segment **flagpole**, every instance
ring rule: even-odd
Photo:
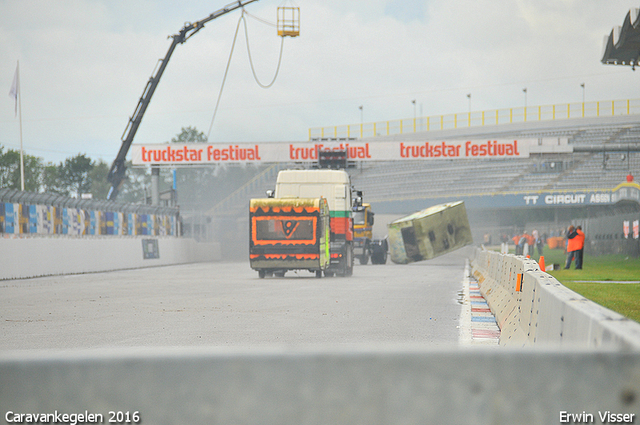
[[[21,190],[23,191],[25,190],[24,177],[24,163],[23,142],[22,125],[21,102],[20,77],[19,70],[19,59],[17,65],[17,98],[19,110],[19,115],[20,137],[20,161],[21,183]]]

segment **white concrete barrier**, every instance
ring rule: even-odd
[[[640,354],[609,350],[479,349],[430,350],[422,346],[375,346],[314,349],[252,348],[137,348],[83,352],[49,352],[37,351],[0,353],[0,413],[5,423],[28,423],[14,420],[22,414],[84,414],[103,415],[103,421],[76,421],[80,423],[108,423],[111,418],[120,418],[119,423],[154,425],[188,424],[193,425],[314,425],[319,424],[348,425],[442,424],[463,425],[546,425],[570,422],[560,419],[569,414],[591,414],[595,420],[584,423],[600,423],[599,414],[636,415],[631,423],[637,423],[640,401]]]
[[[524,257],[477,249],[471,263],[473,274],[478,279],[480,290],[487,301],[501,330],[500,344],[510,346],[557,344],[570,346],[627,348],[640,350],[640,324],[593,302],[568,289],[550,275],[541,271],[537,262]]]
[[[28,278],[49,275],[70,274],[107,271],[198,262],[217,261],[221,258],[219,245],[211,243],[199,243],[191,239],[172,237],[62,237],[38,237],[0,238],[0,279]]]

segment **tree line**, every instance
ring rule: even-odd
[[[109,188],[106,178],[109,167],[103,160],[96,161],[83,154],[79,154],[69,158],[57,164],[53,163],[44,163],[44,159],[24,153],[24,183],[25,191],[32,192],[39,192],[54,193],[66,196],[78,197],[85,193],[90,193],[97,198],[105,198]],[[0,188],[21,189],[20,151],[12,149],[6,149],[0,144]]]
[[[91,194],[93,199],[106,199],[110,188],[110,184],[107,179],[110,165],[100,159],[95,161],[85,154],[80,153],[56,164],[51,162],[45,163],[42,158],[24,153],[24,183],[25,191],[37,193],[53,193],[70,197],[80,197],[84,194]],[[125,202],[145,203],[150,194],[150,171],[146,168],[134,168],[129,160],[127,165],[127,178],[123,184],[118,197],[118,201]],[[20,151],[13,149],[6,149],[0,144],[0,188],[21,190]],[[206,136],[193,127],[187,127],[171,140],[172,143],[201,142],[206,142]],[[170,187],[166,171],[160,185]]]
[[[52,193],[70,197],[80,197],[84,194],[91,194],[93,199],[106,199],[110,188],[110,184],[107,179],[110,166],[102,160],[93,160],[85,154],[78,154],[56,164],[52,162],[45,163],[43,159],[29,154],[24,154],[24,183],[25,191],[36,193]],[[132,168],[129,161],[127,179],[123,184],[118,201],[127,202],[144,203],[148,195],[150,180],[148,169]],[[0,188],[21,190],[20,155],[19,150],[7,149],[0,144]]]

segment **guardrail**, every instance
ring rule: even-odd
[[[477,127],[535,121],[546,121],[593,117],[601,117],[621,115],[633,115],[640,114],[640,99],[600,101],[511,108],[448,114],[432,116],[408,118],[394,120],[309,128],[309,140],[321,138],[348,138],[357,137],[361,138],[440,130],[454,129],[466,127]]]
[[[478,280],[481,293],[487,301],[501,330],[500,344],[508,346],[546,345],[574,347],[630,349],[640,351],[640,324],[587,299],[565,287],[552,276],[540,270],[538,262],[522,257],[477,248],[471,264],[473,273]]]

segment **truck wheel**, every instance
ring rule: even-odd
[[[359,261],[361,265],[366,265],[368,263],[369,259],[369,255],[365,254],[366,255],[359,256]]]
[[[353,275],[354,257],[353,252],[353,248],[351,244],[347,244],[347,257],[345,263],[345,267],[344,276],[349,277]]]
[[[333,271],[325,270],[324,273],[325,277],[332,277],[334,276],[334,272]]]
[[[321,278],[322,276],[322,271],[320,270],[318,270],[314,273],[316,273],[316,278]]]
[[[260,279],[263,279],[264,278],[266,274],[265,270],[258,270],[258,274]]]
[[[371,258],[372,264],[383,264],[386,262],[385,254],[381,252],[377,252],[373,254],[372,254]]]
[[[373,256],[372,257],[372,263],[375,264],[386,264],[387,260],[387,253],[385,252],[380,252]]]
[[[371,258],[372,264],[386,264],[387,260],[387,256],[388,246],[386,239],[380,241],[376,241],[373,245],[372,253],[371,254]]]

